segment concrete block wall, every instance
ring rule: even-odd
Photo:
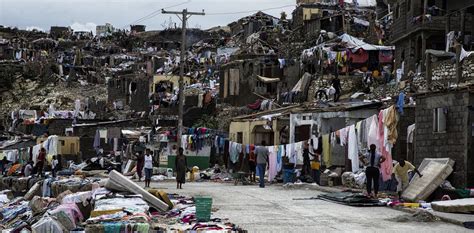
[[[424,158],[444,158],[448,157],[456,161],[453,174],[448,178],[455,187],[465,187],[467,183],[467,174],[468,142],[468,129],[469,115],[468,111],[469,99],[469,93],[465,90],[464,92],[436,94],[429,96],[419,96],[417,99],[416,120],[415,143],[415,164],[419,166]],[[442,133],[433,132],[433,108],[447,108],[446,132]]]

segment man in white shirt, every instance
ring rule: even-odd
[[[145,179],[145,188],[149,188],[150,187],[151,177],[153,173],[153,157],[151,154],[151,153],[150,149],[146,149],[144,157],[144,161]]]

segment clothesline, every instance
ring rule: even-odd
[[[362,148],[369,148],[371,144],[376,145],[379,152],[386,159],[381,168],[383,180],[390,179],[392,171],[392,148],[396,141],[398,136],[397,128],[398,120],[398,113],[403,107],[398,105],[398,111],[396,106],[394,105],[382,110],[377,114],[358,122],[354,124],[327,134],[319,135],[322,137],[311,137],[310,139],[294,143],[279,145],[266,146],[270,152],[270,156],[275,156],[288,157],[295,166],[303,163],[303,147],[306,142],[313,151],[322,149],[322,161],[325,165],[330,166],[331,146],[336,144],[339,137],[339,145],[348,147],[348,157],[351,161],[352,169],[353,172],[360,170],[359,157]],[[248,150],[252,145],[245,145],[231,141],[229,143],[229,151],[230,159],[233,163],[237,163],[238,155],[242,153],[248,154],[252,151]],[[318,148],[320,143],[323,148]],[[270,164],[269,169],[272,169],[272,164]]]

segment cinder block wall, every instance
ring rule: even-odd
[[[448,157],[455,160],[455,164],[454,171],[448,179],[455,187],[466,187],[468,180],[472,182],[473,178],[467,177],[467,162],[469,155],[468,145],[470,145],[472,139],[470,136],[471,130],[469,118],[469,111],[468,107],[470,100],[468,91],[460,91],[455,93],[453,92],[449,93],[433,94],[429,96],[420,96],[417,98],[416,121],[415,144],[415,164],[419,165],[424,158],[444,158]],[[447,108],[446,133],[437,133],[433,132],[433,108]]]

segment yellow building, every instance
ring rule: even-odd
[[[173,85],[172,86],[171,88],[174,89],[175,87],[179,87],[179,76],[171,75],[156,75],[154,76],[153,77],[153,82],[150,83],[150,93],[155,93],[157,86],[160,82],[166,82]],[[190,84],[191,82],[191,78],[186,76],[183,78],[185,84]]]
[[[281,140],[282,140],[281,136],[282,130],[288,130],[289,122],[290,110],[294,107],[285,107],[287,108],[282,108],[239,117],[234,118],[231,123],[229,129],[229,140],[235,142],[245,144],[255,144],[260,145],[263,139],[267,145],[278,145],[282,144]]]
[[[80,151],[80,138],[78,137],[71,137],[59,136],[58,141],[58,154],[63,155],[78,155]],[[41,137],[40,136],[37,140],[37,144],[43,143],[47,138]]]

